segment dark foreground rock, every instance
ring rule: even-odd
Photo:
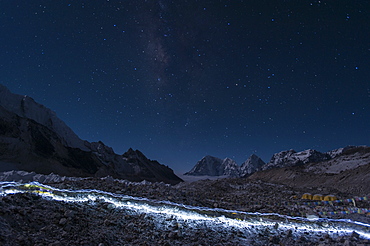
[[[1,227],[0,234],[0,245],[99,245],[193,245],[241,245],[245,238],[240,238],[237,233],[228,233],[201,226],[197,228],[186,227],[186,223],[181,224],[168,221],[161,222],[146,214],[135,215],[126,210],[113,208],[105,203],[90,204],[86,203],[75,204],[45,200],[37,196],[28,194],[18,194],[0,198],[0,223]]]
[[[190,226],[184,221],[161,220],[148,214],[134,214],[126,210],[115,208],[104,202],[92,204],[86,203],[79,203],[75,204],[46,200],[32,194],[16,194],[0,198],[0,223],[1,227],[0,234],[0,245],[7,245],[97,245],[101,246],[106,245],[362,245],[369,244],[368,240],[362,239],[355,233],[348,237],[340,237],[334,238],[325,234],[319,236],[308,233],[298,237],[291,231],[278,233],[275,228],[267,228],[255,234],[253,239],[246,237],[242,230],[222,228],[212,228],[205,225]]]
[[[169,216],[157,216],[147,213],[138,213],[113,206],[112,204],[100,201],[95,202],[69,203],[49,200],[33,194],[11,194],[0,198],[0,245],[155,245],[370,245],[369,241],[360,237],[357,233],[347,236],[335,236],[324,233],[315,233],[308,231],[298,234],[294,228],[290,230],[280,230],[278,223],[272,226],[258,229],[252,227],[248,229],[219,226],[210,226],[206,223],[190,224],[186,221]],[[304,191],[291,188],[287,186],[258,182],[251,182],[241,179],[206,180],[190,183],[184,183],[173,186],[162,183],[151,183],[147,182],[137,183],[115,180],[111,178],[102,179],[91,178],[82,180],[66,180],[48,185],[65,189],[95,189],[138,197],[143,197],[159,200],[165,200],[188,205],[244,211],[273,212],[288,215],[296,213],[301,215],[312,214],[332,209],[328,206],[309,206],[304,204],[298,196]],[[341,215],[337,214],[330,217],[343,218],[351,218],[370,224],[369,216],[365,214],[353,214]],[[345,198],[350,195],[333,190],[320,192],[330,192],[341,198]],[[337,209],[343,209],[351,204],[338,204]],[[365,206],[369,204],[359,202],[356,206]],[[316,193],[315,189],[309,192]]]

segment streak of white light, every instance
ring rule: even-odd
[[[355,231],[362,237],[370,240],[370,225],[362,222],[347,220],[343,220],[327,219],[326,221],[332,225],[321,226],[315,222],[320,220],[311,221],[305,218],[284,216],[276,213],[250,213],[220,209],[216,209],[188,206],[165,201],[156,201],[143,198],[137,198],[128,196],[116,195],[112,193],[95,190],[79,190],[75,191],[58,189],[35,182],[25,184],[21,184],[13,182],[0,182],[0,196],[19,193],[33,193],[43,197],[59,201],[70,202],[90,202],[103,201],[111,204],[118,208],[125,208],[136,212],[157,215],[172,216],[185,221],[197,222],[208,222],[212,224],[222,225],[226,227],[245,228],[256,227],[272,227],[278,222],[278,228],[286,230],[293,230],[301,232],[308,231],[321,233],[342,234],[348,235]],[[248,215],[254,216],[253,220],[244,220],[225,217],[223,214],[229,214],[238,215],[241,217]],[[213,217],[206,214],[201,213],[212,212],[220,214]],[[265,219],[274,216],[280,219],[279,221],[268,219]],[[283,218],[292,220],[284,222]],[[362,230],[355,228],[356,227],[362,227]]]

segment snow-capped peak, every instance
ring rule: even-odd
[[[254,154],[253,154],[241,165],[240,170],[240,174],[242,177],[253,173],[260,170],[263,165],[265,165],[265,162],[256,155]]]
[[[230,158],[226,158],[223,160],[219,158],[207,155],[200,160],[196,164],[189,172],[185,173],[185,175],[189,175],[200,176],[204,175],[211,176],[221,176],[225,175],[230,176],[235,176],[235,177],[239,176],[239,168],[236,162]]]
[[[232,176],[236,177],[239,176],[239,167],[237,163],[233,160],[229,158],[225,158],[222,163],[221,167],[219,171],[220,173],[222,172],[221,176],[222,175],[225,175]]]
[[[327,152],[325,153],[327,154],[332,158],[334,158],[340,155],[344,152],[350,149],[356,148],[357,147],[361,147],[359,146],[354,146],[350,145],[342,148],[335,149]]]
[[[300,165],[313,162],[319,162],[330,159],[330,155],[316,151],[317,150],[310,149],[299,152],[297,152],[291,149],[291,150],[284,151],[274,154],[271,159],[270,162],[263,166],[262,169],[264,170],[272,168],[287,167],[293,166]]]

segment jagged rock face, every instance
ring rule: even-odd
[[[8,168],[13,169],[46,173],[54,172],[64,175],[81,175],[85,176],[95,174],[102,165],[95,156],[90,153],[77,148],[68,147],[63,144],[65,142],[55,132],[31,119],[24,118],[8,111],[1,106],[0,107],[0,160],[3,164],[0,164],[0,169],[3,170]],[[12,165],[7,164],[12,162]]]
[[[221,159],[214,157],[208,155],[204,157],[199,161],[196,164],[189,172],[185,173],[185,175],[189,175],[200,176],[205,175],[214,176],[218,176],[222,175],[220,172],[221,166],[223,161]]]
[[[323,173],[332,175],[335,174],[339,174],[346,171],[355,169],[360,167],[366,165],[370,164],[370,147],[364,146],[349,146],[339,149],[341,154],[336,154],[335,157],[329,160],[318,163],[311,163],[305,166],[304,171],[311,173],[319,174],[323,174]],[[330,152],[338,153],[337,149]]]
[[[130,150],[122,156],[114,153],[113,149],[100,142],[89,143],[78,138],[76,134],[62,121],[56,117],[55,113],[39,104],[29,97],[24,97],[10,93],[6,88],[0,85],[0,171],[21,170],[45,174],[54,173],[66,176],[93,176],[100,177],[109,175],[115,178],[127,179],[133,181],[140,181],[145,180],[154,182],[161,181],[173,184],[183,181],[175,175],[172,169],[157,162],[147,159],[141,152]],[[132,156],[130,153],[136,153]]]
[[[233,160],[229,158],[225,158],[224,160],[211,156],[205,156],[199,161],[197,163],[189,172],[185,173],[185,175],[202,176],[226,176],[239,177],[240,175],[240,170],[238,164]]]
[[[79,138],[65,123],[56,116],[55,112],[36,102],[32,98],[27,96],[23,96],[11,93],[6,87],[0,84],[0,104],[4,109],[17,115],[21,117],[33,120],[38,123],[46,127],[57,134],[64,145],[74,148],[79,148],[83,150],[89,150],[84,146],[84,141]]]
[[[303,166],[297,167],[293,167],[273,168],[259,172],[257,172],[248,177],[249,180],[257,180],[288,185],[292,187],[305,187],[310,189],[313,187],[324,187],[331,188],[355,194],[361,196],[369,194],[370,188],[369,184],[370,176],[370,147],[362,146],[352,146],[334,158],[320,162],[314,163],[308,163]]]
[[[240,170],[240,176],[243,177],[244,177],[260,170],[263,165],[265,165],[265,162],[256,155],[254,154],[253,154],[241,165]]]
[[[291,150],[283,151],[274,154],[271,159],[269,163],[268,163],[262,167],[263,170],[275,167],[280,167],[284,165],[291,160],[291,156],[296,153],[296,151],[292,149]]]
[[[353,149],[359,147],[357,146],[345,146],[347,147],[335,149],[327,152],[325,153],[327,154],[332,158],[334,158],[342,154],[342,153],[347,151],[348,150]]]
[[[154,160],[148,159],[143,153],[138,150],[134,150],[130,148],[127,152],[122,155],[123,159],[131,166],[134,167],[135,175],[140,177],[140,180],[136,180],[139,181],[143,180],[152,181],[157,181],[159,180],[168,183],[175,184],[183,181],[174,174],[173,170],[166,166]]]
[[[311,149],[299,152],[297,152],[291,149],[291,150],[284,151],[274,154],[269,163],[268,163],[262,167],[262,170],[266,170],[272,168],[290,167],[300,165],[307,164],[305,163],[320,162],[325,160],[329,160],[331,158],[329,154],[319,152]]]
[[[295,154],[295,157],[303,162],[303,164],[311,163],[315,163],[325,161],[331,159],[330,155],[323,153],[320,152],[315,150],[309,149]]]
[[[240,170],[238,164],[233,160],[229,158],[225,158],[222,163],[221,165],[220,172],[222,171],[222,174],[220,175],[225,175],[235,177],[239,177],[240,175]]]
[[[335,149],[327,152],[325,153],[327,154],[332,158],[334,158],[338,156],[343,153],[344,148],[337,148],[339,149]]]

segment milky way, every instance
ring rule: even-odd
[[[349,145],[368,145],[370,134],[368,124],[370,120],[369,45],[370,36],[369,2],[361,1],[264,1],[210,1],[202,0],[176,1],[164,0],[156,1],[30,1],[26,2],[2,1],[0,16],[1,45],[0,50],[0,82],[16,94],[26,94],[55,111],[81,138],[91,141],[102,141],[120,154],[130,147],[141,150],[151,159],[156,159],[180,172],[188,171],[204,155],[233,158],[240,164],[254,152],[267,162],[273,153],[292,148],[298,151],[310,148],[325,151]]]

